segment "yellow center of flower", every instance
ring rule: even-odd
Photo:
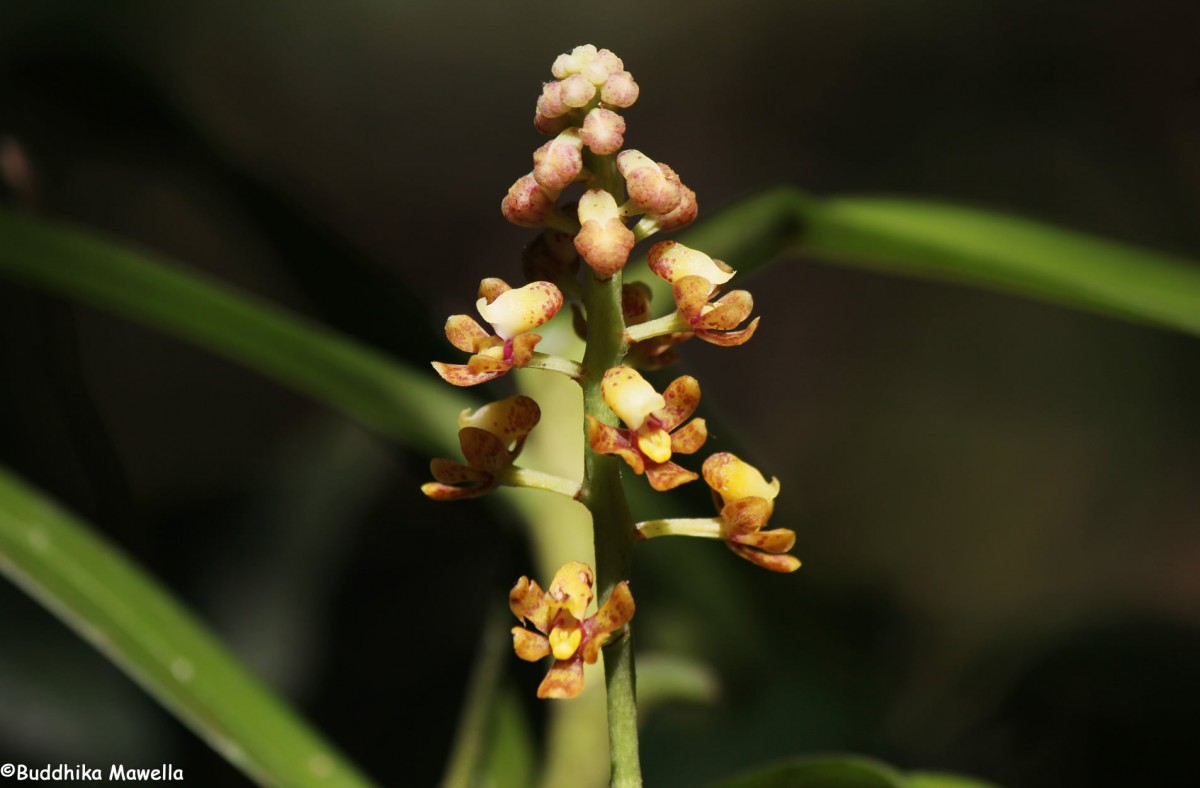
[[[580,644],[582,636],[582,629],[578,620],[568,612],[563,610],[555,618],[548,637],[554,659],[563,660],[570,659],[576,652]]]
[[[660,428],[648,429],[650,423],[646,422],[637,432],[637,443],[638,447],[644,455],[654,462],[661,463],[668,461],[672,455],[670,435],[664,430]]]

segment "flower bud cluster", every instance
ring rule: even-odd
[[[504,217],[520,227],[570,229],[578,255],[601,277],[609,277],[624,268],[635,242],[656,232],[678,229],[694,221],[698,210],[696,196],[669,166],[633,149],[625,149],[626,120],[617,112],[635,104],[640,88],[619,57],[609,51],[586,44],[558,57],[551,70],[554,79],[544,84],[536,106],[534,126],[552,139],[533,152],[533,170],[516,181],[500,203]],[[558,204],[563,191],[576,182],[586,187],[574,211]],[[608,175],[619,176],[623,202],[618,203],[618,192]],[[634,230],[627,223],[632,217],[641,217]]]

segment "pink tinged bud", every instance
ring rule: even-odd
[[[535,282],[520,288],[506,291],[500,294],[489,304],[486,297],[478,299],[476,306],[481,316],[494,327],[497,337],[507,340],[538,327],[552,318],[562,306],[563,296],[556,286],[548,282]]]
[[[664,214],[649,214],[648,216],[653,219],[658,231],[669,231],[687,226],[695,220],[698,212],[698,204],[695,192],[677,180],[678,176],[666,165],[659,164],[669,179],[679,184],[680,194],[680,202],[675,209]]]
[[[640,90],[629,71],[619,71],[607,77],[601,89],[601,99],[603,103],[609,106],[621,108],[628,108],[635,103],[639,95]]]
[[[535,113],[533,124],[536,130],[540,133],[546,136],[554,136],[572,125],[571,119],[567,116],[551,118],[545,116],[540,113]]]
[[[555,138],[538,148],[533,155],[534,166],[533,177],[547,191],[560,192],[578,178],[583,169],[582,151],[583,141],[577,128],[568,128]]]
[[[526,227],[540,227],[554,211],[557,194],[549,194],[540,185],[531,173],[517,180],[509,190],[501,205],[502,213],[507,220],[516,225]]]
[[[586,63],[580,71],[582,75],[598,87],[604,85],[609,77],[624,70],[624,65],[620,58],[609,50],[602,48],[590,62]]]
[[[635,242],[634,234],[621,221],[619,209],[612,195],[602,189],[591,189],[580,198],[578,212],[581,228],[575,239],[575,247],[589,265],[602,277],[609,277],[624,267]]]
[[[556,58],[551,70],[553,75],[558,79],[564,79],[571,75],[578,73],[585,65],[596,57],[598,51],[594,45],[587,44],[575,47],[569,54],[561,54]]]
[[[596,94],[596,87],[582,75],[576,74],[567,78],[560,83],[563,103],[570,108],[582,108],[592,101]]]
[[[634,282],[627,284],[623,284],[621,294],[621,304],[624,321],[627,326],[643,323],[650,319],[651,313],[651,290],[644,282]]]
[[[543,85],[542,93],[537,102],[537,113],[548,118],[558,118],[571,110],[564,102],[564,91],[563,84],[559,82],[550,82]]]
[[[621,152],[617,158],[618,169],[625,179],[630,201],[639,213],[665,214],[675,209],[681,201],[681,190],[678,178],[668,167],[666,171],[661,166],[638,151],[632,149]]]
[[[606,405],[632,430],[638,430],[652,413],[666,407],[666,400],[635,370],[627,366],[620,366],[609,369],[605,374],[601,383],[601,392]]]
[[[600,155],[609,155],[618,152],[623,145],[626,126],[625,120],[618,114],[610,110],[599,108],[594,108],[586,115],[580,135],[583,141],[593,153]]]
[[[663,241],[652,246],[648,253],[650,268],[656,275],[672,284],[686,276],[698,276],[710,282],[714,287],[728,282],[736,272],[722,261],[715,260],[702,252],[691,249],[675,241]]]

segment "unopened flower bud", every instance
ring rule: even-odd
[[[564,90],[562,82],[547,82],[543,86],[542,93],[537,102],[537,112],[549,118],[557,118],[568,112],[572,109],[564,103]]]
[[[651,311],[650,305],[652,292],[644,282],[634,282],[627,284],[623,284],[621,294],[621,305],[624,322],[626,326],[635,325],[645,322],[650,319]]]
[[[595,86],[583,76],[579,74],[575,74],[562,81],[561,86],[562,102],[570,108],[580,108],[586,106],[595,96],[597,91]]]
[[[624,118],[618,114],[610,110],[598,107],[591,110],[585,118],[580,134],[583,142],[594,153],[598,155],[608,155],[618,152],[623,145],[626,126]]]
[[[578,178],[583,169],[582,151],[583,141],[577,128],[569,128],[536,150],[533,156],[534,165],[533,176],[540,186],[549,191],[560,192]]]
[[[632,206],[640,213],[664,214],[674,210],[681,202],[681,192],[679,179],[670,168],[664,168],[640,152],[630,149],[618,154],[616,166],[626,181],[626,186]]]
[[[610,76],[624,71],[624,65],[620,58],[609,50],[603,49],[598,51],[594,58],[583,66],[580,73],[597,87],[604,85]]]
[[[657,231],[669,231],[687,226],[695,220],[698,212],[698,204],[695,192],[684,184],[680,183],[680,201],[676,208],[664,214],[649,214],[644,218],[653,220],[656,226]],[[665,165],[661,165],[664,170],[670,169]]]
[[[580,198],[578,212],[581,228],[575,239],[575,247],[589,265],[602,277],[609,277],[624,267],[635,242],[634,234],[621,221],[619,209],[612,195],[601,189],[591,189]]]
[[[608,76],[601,89],[601,100],[605,105],[622,108],[628,108],[635,103],[639,95],[640,90],[631,73],[627,71],[619,71]]]
[[[564,79],[581,71],[585,65],[597,55],[597,48],[593,45],[588,44],[575,47],[569,54],[560,54],[552,66],[551,72],[558,79]]]
[[[535,112],[533,123],[536,130],[543,135],[553,137],[573,125],[569,116],[551,117],[544,115],[540,112]]]
[[[502,213],[507,220],[516,225],[526,227],[540,227],[554,211],[557,193],[550,194],[539,185],[531,172],[517,180],[509,190],[501,205]]]

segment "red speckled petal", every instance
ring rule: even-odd
[[[575,619],[582,621],[593,596],[594,575],[590,566],[582,562],[573,561],[565,564],[557,571],[547,592],[547,597],[552,617],[560,609],[566,609]]]
[[[646,476],[651,485],[655,490],[662,491],[670,490],[699,478],[697,474],[687,470],[672,462],[668,461],[664,463],[646,463]]]
[[[489,335],[474,319],[467,315],[462,314],[451,316],[447,321],[445,327],[445,333],[450,342],[458,349],[468,353],[475,353],[479,348],[479,343],[486,339]]]
[[[484,298],[489,305],[498,297],[513,288],[503,280],[498,278],[484,278],[480,283],[477,293],[477,298]]]
[[[482,355],[472,355],[468,361],[467,367],[473,372],[478,374],[483,373],[491,373],[502,374],[510,369],[512,365],[511,362]]]
[[[463,455],[472,468],[493,472],[497,472],[511,465],[511,457],[503,440],[499,437],[486,430],[475,427],[465,427],[459,431],[458,436]]]
[[[441,378],[452,385],[464,387],[476,385],[493,379],[505,373],[509,369],[506,367],[500,370],[481,372],[473,371],[469,365],[446,364],[441,362],[430,362]]]
[[[569,660],[556,660],[551,669],[539,687],[537,694],[539,698],[569,699],[575,697],[582,691],[584,683],[584,676],[582,654],[577,651],[576,655]]]
[[[445,484],[477,483],[482,484],[492,482],[492,474],[486,471],[466,466],[452,460],[444,458],[436,458],[431,461],[430,466],[431,473],[436,480]]]
[[[422,485],[422,492],[431,499],[440,501],[459,500],[478,497],[490,492],[494,487],[492,474],[485,471],[468,467],[447,458],[436,458],[430,462],[430,470],[436,481]]]
[[[527,621],[544,634],[549,629],[549,609],[545,594],[536,581],[522,576],[510,591],[510,610],[523,622]]]
[[[640,452],[633,448],[626,432],[602,423],[593,417],[588,415],[588,435],[589,445],[596,453],[620,456],[636,474],[643,474],[645,467],[644,460]]]
[[[747,534],[757,531],[766,525],[773,511],[773,504],[768,500],[761,497],[744,497],[726,504],[721,510],[721,517],[723,524],[723,533],[729,538],[734,538],[738,535]]]
[[[704,444],[707,438],[706,420],[697,418],[671,435],[671,449],[673,453],[692,454],[699,450]]]
[[[518,626],[512,628],[514,650],[517,656],[524,661],[535,662],[550,654],[550,645],[546,636]]]
[[[758,326],[760,318],[755,318],[746,328],[739,331],[720,332],[700,329],[695,330],[695,335],[704,341],[721,346],[736,346],[744,344],[753,336]]]
[[[525,367],[531,359],[535,347],[542,339],[541,335],[534,333],[524,333],[513,338],[512,343],[512,366],[519,368]]]
[[[627,581],[621,581],[615,587],[597,613],[584,622],[585,640],[583,645],[584,661],[589,664],[596,663],[600,648],[608,638],[609,634],[625,626],[633,617],[636,607]]]
[[[690,376],[684,375],[674,380],[662,394],[666,405],[653,414],[659,419],[662,428],[668,431],[673,430],[685,421],[694,413],[700,402],[701,396],[700,386],[697,380]]]
[[[713,289],[711,281],[699,276],[685,276],[678,279],[673,285],[674,298],[679,311],[688,322],[694,325],[698,325],[702,319],[703,308],[707,305]]]
[[[741,557],[765,569],[776,572],[785,573],[793,572],[800,568],[801,562],[793,556],[765,553],[755,549],[734,543],[726,542],[727,547]]]
[[[727,330],[735,328],[747,318],[753,310],[753,299],[750,293],[744,290],[736,290],[727,294],[713,304],[714,308],[702,316],[694,324],[696,328]]]
[[[784,553],[792,549],[795,544],[795,534],[793,530],[783,528],[769,530],[743,534],[737,534],[732,537],[733,542],[773,553]]]

